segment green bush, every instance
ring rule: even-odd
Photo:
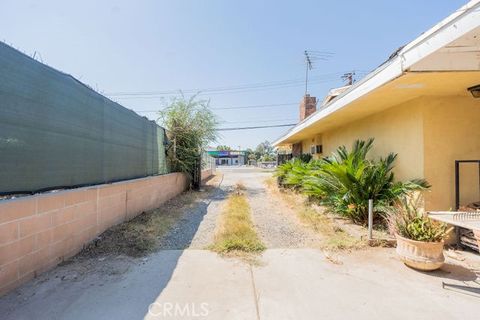
[[[395,181],[393,170],[397,155],[392,153],[385,157],[374,161],[366,158],[373,145],[373,138],[366,141],[355,140],[351,152],[344,146],[338,148],[332,156],[319,160],[313,160],[306,164],[299,161],[292,162],[279,169],[278,173],[284,186],[299,190],[312,197],[317,199],[331,211],[349,218],[357,223],[366,223],[368,218],[368,199],[374,199],[374,212],[376,217],[384,217],[388,208],[398,199],[414,191],[429,188],[428,183],[422,179],[416,179],[404,182]]]
[[[431,242],[438,242],[443,240],[450,231],[445,223],[436,222],[432,220],[418,209],[419,207],[419,198],[411,197],[410,198],[404,197],[397,201],[396,205],[392,207],[389,211],[388,219],[390,230],[395,233],[405,238],[418,241]]]
[[[164,101],[164,106],[159,112],[159,120],[167,130],[168,136],[172,143],[170,147],[168,155],[173,171],[185,172],[192,178],[202,152],[210,142],[215,142],[218,136],[217,128],[218,124],[217,118],[210,108],[208,100],[197,100],[197,95],[187,98],[182,95],[171,99],[171,101]]]
[[[348,151],[344,146],[340,147],[333,156],[325,160],[325,164],[322,168],[317,183],[322,196],[321,202],[333,211],[349,218],[358,223],[366,223],[368,218],[368,200],[373,198],[375,215],[384,216],[389,207],[398,199],[414,191],[426,189],[430,186],[424,179],[416,179],[404,182],[395,181],[393,170],[397,155],[392,153],[383,158],[374,161],[366,158],[373,145],[373,138],[366,141],[355,141],[352,150]]]
[[[303,162],[307,163],[311,161],[312,159],[312,155],[310,154],[300,154],[302,155],[298,156],[299,157],[297,158]]]
[[[293,168],[295,164],[295,160],[293,160],[283,163],[284,164],[278,166],[274,175],[277,179],[277,182],[279,186],[285,186],[284,181],[286,177]]]
[[[289,188],[296,190],[303,190],[304,184],[305,179],[311,175],[315,174],[315,170],[319,169],[321,165],[322,161],[320,160],[310,160],[310,162],[305,162],[298,158],[296,158],[279,166],[278,166],[275,174],[278,184],[281,186]]]

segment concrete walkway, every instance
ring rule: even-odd
[[[372,248],[327,259],[319,249],[308,248],[308,242],[301,240],[290,243],[276,240],[288,227],[261,231],[270,246],[253,266],[239,259],[223,258],[207,250],[198,250],[211,240],[214,225],[224,197],[220,190],[203,210],[201,214],[193,214],[195,230],[179,228],[169,239],[175,240],[179,234],[191,234],[188,239],[181,238],[179,249],[161,250],[145,258],[108,257],[101,261],[65,264],[43,275],[0,299],[0,319],[120,319],[272,319],[276,320],[287,319],[476,319],[480,316],[480,285],[474,272],[449,258],[442,270],[430,273],[417,272],[404,266],[396,257],[393,249]],[[281,205],[262,204],[259,197],[264,194],[258,181],[265,178],[265,173],[239,169],[233,172],[225,171],[225,188],[237,182],[238,176],[243,177],[253,203],[252,207],[267,211],[278,210],[267,220],[259,216],[254,220],[261,222],[259,228],[267,228],[269,224],[284,224],[291,220],[279,218]],[[457,285],[455,291],[442,288],[443,283]],[[277,248],[273,244],[286,245],[288,248]],[[293,236],[301,229],[291,225],[295,230]],[[303,243],[305,247],[297,247]]]
[[[366,253],[366,257],[360,253],[346,259],[340,265],[327,261],[318,249],[270,249],[265,252],[259,266],[251,266],[235,259],[224,259],[207,250],[185,250],[163,250],[152,256],[146,263],[140,264],[115,281],[96,284],[95,279],[69,282],[69,286],[59,285],[53,289],[50,284],[37,284],[35,296],[30,297],[24,302],[18,300],[15,309],[1,319],[144,319],[273,319],[456,319],[478,319],[480,298],[442,289],[442,281],[459,284],[459,280],[448,279],[450,274],[463,275],[463,281],[472,282],[474,275],[469,272],[449,265],[445,271],[429,274],[416,272],[403,266],[394,256],[392,250],[381,249]],[[0,307],[5,308],[7,303],[3,300]]]

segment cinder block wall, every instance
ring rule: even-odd
[[[213,169],[205,169],[201,171],[201,180],[203,181],[210,177],[210,176],[214,174]]]
[[[15,199],[0,201],[0,296],[79,252],[83,246],[110,227],[114,225],[132,218],[144,211],[156,208],[166,201],[179,194],[187,188],[187,177],[179,172],[163,175],[131,180],[110,184],[75,189],[23,197]]]

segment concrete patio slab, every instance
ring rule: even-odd
[[[0,308],[3,312],[2,319],[214,319],[409,319],[478,319],[479,297],[463,292],[455,292],[442,288],[442,282],[472,286],[477,278],[474,272],[448,261],[442,270],[432,273],[417,272],[404,266],[395,256],[393,249],[375,249],[357,252],[341,256],[333,262],[326,259],[322,252],[316,249],[267,249],[260,259],[259,265],[251,266],[237,259],[223,258],[208,250],[166,250],[155,253],[142,263],[132,262],[128,271],[117,277],[106,280],[97,273],[89,274],[80,281],[60,281],[53,270],[49,280],[34,284],[34,288],[24,288],[21,296],[8,296],[0,299]]]
[[[259,299],[260,319],[443,319],[478,319],[480,298],[442,289],[442,282],[472,284],[477,275],[461,267],[447,263],[443,270],[432,273],[421,273],[406,267],[396,257],[393,249],[380,249],[357,252],[352,255],[341,258],[341,264],[335,264],[326,260],[320,251],[313,249],[301,249],[291,250],[274,249],[266,251],[263,257],[264,267],[254,267],[254,277]],[[458,279],[448,279],[449,274]]]
[[[236,259],[225,259],[212,252],[204,250],[186,250],[182,254],[175,270],[167,286],[155,300],[145,319],[188,319],[192,318],[219,319],[256,319],[256,311],[250,266]]]

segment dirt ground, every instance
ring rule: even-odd
[[[333,256],[324,250],[324,237],[299,218],[295,207],[289,206],[281,199],[272,195],[265,183],[272,172],[248,168],[220,168],[215,178],[209,181],[202,192],[188,192],[167,203],[157,210],[141,215],[129,222],[112,228],[91,244],[80,254],[47,273],[41,275],[0,299],[0,319],[182,319],[190,317],[153,317],[149,310],[152,303],[209,303],[209,314],[204,319],[318,319],[324,317],[332,319],[345,319],[354,316],[359,319],[410,318],[416,315],[423,319],[474,319],[478,317],[478,306],[480,295],[480,257],[474,253],[446,251],[447,262],[441,270],[431,273],[418,272],[405,267],[397,258],[393,248],[365,248],[335,252]],[[239,181],[245,185],[255,227],[267,249],[261,257],[262,263],[254,266],[240,260],[223,258],[205,248],[212,244],[218,219],[226,196]],[[383,306],[378,305],[379,301],[385,301]]]

